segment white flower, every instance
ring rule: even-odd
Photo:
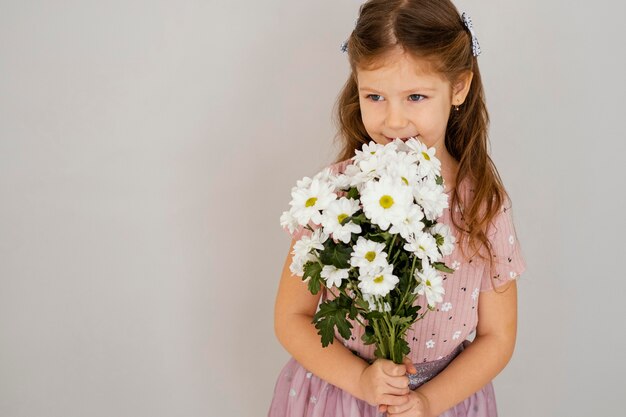
[[[384,252],[385,244],[369,240],[361,236],[360,235],[356,243],[353,247],[353,251],[351,254],[350,264],[354,267],[359,267],[364,272],[363,270],[370,269],[379,266],[385,266],[388,264],[387,257],[387,253]]]
[[[476,300],[478,298],[479,294],[479,288],[475,288],[472,293],[471,295],[472,299]]]
[[[509,242],[512,246],[513,245],[515,240],[514,241],[514,237],[515,236],[511,235],[509,237]]]
[[[455,331],[452,337],[453,340],[455,340],[459,338],[461,334],[461,331],[457,330],[458,331]]]
[[[334,286],[338,288],[340,287],[343,279],[348,279],[349,269],[339,269],[333,265],[325,265],[321,272],[321,277],[325,279],[327,288]]]
[[[303,276],[304,272],[304,265],[309,261],[317,262],[318,258],[311,252],[315,249],[320,250],[324,249],[323,243],[327,240],[328,236],[320,229],[316,229],[310,236],[304,235],[295,243],[292,251],[293,257],[292,262],[290,265],[290,270],[294,275]]]
[[[323,250],[324,248],[323,244],[329,236],[320,229],[316,229],[310,236],[304,235],[295,243],[292,253],[297,257],[302,257],[306,254],[310,252],[314,249]]]
[[[442,215],[444,209],[448,207],[448,198],[444,191],[443,187],[431,181],[424,181],[413,187],[413,193],[416,202],[422,206],[425,215],[427,219],[432,221],[435,220]]]
[[[344,173],[338,175],[331,178],[331,185],[337,190],[346,190],[350,188],[351,184],[351,178],[347,175]]]
[[[303,256],[294,256],[290,265],[290,270],[292,274],[298,276],[302,277],[304,274],[304,266],[308,261],[316,262],[319,260],[314,254],[308,253]],[[306,282],[307,281],[311,278],[307,278]]]
[[[452,304],[449,302],[445,302],[447,303],[443,303],[441,307],[441,311],[447,312],[448,311],[452,309]]]
[[[287,228],[292,235],[297,228],[298,228],[299,224],[297,220],[295,219],[290,211],[284,211],[281,216],[280,219],[280,224],[283,228]]]
[[[414,153],[399,152],[389,155],[386,168],[386,175],[398,178],[400,178],[404,184],[411,187],[417,184],[420,179],[418,172],[417,158]]]
[[[356,164],[360,163],[361,161],[368,160],[374,156],[379,156],[383,153],[385,149],[384,145],[377,143],[371,140],[368,144],[364,144],[360,150],[356,150],[353,159]]]
[[[344,173],[349,179],[349,185],[355,187],[360,191],[363,185],[364,184],[376,178],[377,178],[377,172],[374,170],[366,172],[363,172],[359,166],[355,165],[349,165],[345,168]]]
[[[429,306],[434,307],[435,303],[441,302],[445,293],[443,286],[443,280],[437,273],[437,271],[428,264],[423,264],[423,271],[416,270],[414,274],[416,279],[419,283],[414,292],[420,295],[425,295]]]
[[[404,246],[405,250],[415,253],[420,259],[425,260],[430,259],[431,262],[436,262],[441,259],[441,255],[437,249],[437,244],[435,238],[428,233],[421,233],[415,236],[409,236],[409,238]]]
[[[379,266],[375,268],[366,270],[365,274],[361,273],[358,278],[359,280],[358,286],[364,294],[386,296],[396,286],[399,281],[399,278],[393,274],[393,265],[388,265],[383,267]]]
[[[361,227],[351,221],[342,226],[341,222],[352,215],[360,209],[358,200],[350,199],[343,197],[338,200],[332,201],[323,212],[322,223],[325,233],[330,234],[336,239],[346,243],[350,242],[352,233],[361,233]]]
[[[361,195],[361,200],[365,214],[373,223],[378,225],[383,230],[387,230],[391,223],[400,223],[405,219],[413,200],[411,189],[403,184],[400,179],[385,176],[378,181],[370,181],[364,185]]]
[[[434,340],[431,339],[426,342],[426,348],[434,348],[435,344]]]
[[[307,186],[302,187],[298,186],[292,191],[292,201],[290,202],[293,217],[303,226],[308,224],[311,219],[316,224],[321,223],[321,216],[320,211],[326,208],[337,196],[333,191],[332,186],[328,183],[317,178],[313,178]],[[303,184],[309,182],[303,180]]]
[[[373,311],[386,312],[391,311],[391,307],[389,303],[382,300],[381,301],[381,297],[373,295],[367,293],[363,293],[363,298],[369,305],[369,311]]]
[[[457,270],[460,266],[460,262],[456,260],[454,261],[453,262],[451,266],[452,269]]]
[[[409,209],[407,213],[405,218],[400,222],[393,223],[389,231],[391,233],[398,233],[406,240],[408,240],[411,234],[416,235],[422,232],[425,226],[420,220],[424,219],[424,215],[419,205],[412,204]]]
[[[433,147],[429,148],[424,144],[418,140],[413,138],[411,138],[405,143],[417,156],[419,163],[419,173],[421,177],[435,178],[441,171],[441,162],[435,157],[436,149]]]
[[[450,228],[447,224],[442,223],[438,223],[429,229],[431,234],[432,234],[436,241],[440,251],[443,256],[449,255],[453,252],[456,239],[452,234]]]

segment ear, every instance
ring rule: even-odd
[[[462,73],[454,84],[452,90],[452,105],[460,105],[464,102],[466,98],[470,88],[473,75],[473,71],[467,71]]]

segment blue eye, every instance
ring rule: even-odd
[[[381,101],[382,96],[380,95],[372,94],[370,94],[365,97],[373,100],[371,101]],[[380,99],[377,99],[378,98]]]
[[[414,102],[420,101],[426,97],[420,94],[410,94],[409,97],[411,101],[416,101]],[[417,97],[417,99],[412,99],[413,97]]]

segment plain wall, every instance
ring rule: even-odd
[[[266,416],[278,373],[289,356],[273,335],[273,305],[279,276],[290,242],[278,224],[281,212],[287,208],[294,181],[331,163],[337,153],[330,111],[349,70],[339,46],[352,30],[360,2],[351,0],[285,1],[4,1],[0,1],[0,417],[191,416]],[[510,417],[616,415],[621,412],[626,364],[620,353],[626,351],[624,258],[624,100],[626,96],[623,17],[626,7],[617,1],[456,2],[471,15],[483,52],[479,59],[492,123],[490,133],[492,155],[513,201],[516,226],[528,269],[519,282],[519,329],[515,356],[494,382],[500,415]]]

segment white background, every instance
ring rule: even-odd
[[[1,1],[0,6],[0,415],[4,417],[165,416],[266,416],[277,375],[288,356],[273,334],[273,303],[279,275],[290,242],[278,222],[296,180],[329,164],[336,155],[331,109],[349,70],[339,46],[352,29],[360,2],[347,0],[287,1]],[[483,52],[479,59],[492,122],[490,134],[493,157],[513,200],[516,226],[528,268],[519,282],[519,334],[514,358],[494,382],[502,417],[618,415],[622,409],[626,349],[623,265],[624,257],[624,102],[626,98],[623,3],[601,0],[592,2],[552,1],[497,2],[456,2],[471,15]]]

